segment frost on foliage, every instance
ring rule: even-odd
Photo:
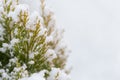
[[[4,33],[4,29],[0,24],[0,41],[3,41],[5,39],[3,37]]]
[[[63,38],[63,30],[57,28],[55,17],[52,11],[49,10],[45,5],[44,0],[39,0],[41,1],[40,12],[36,11],[30,12],[29,7],[29,5],[25,4],[21,4],[16,0],[1,0],[0,3],[0,80],[70,80],[69,76],[64,71],[65,66],[67,58],[67,48],[62,38]]]
[[[45,72],[47,71],[44,70],[42,71],[38,72],[40,73],[36,73],[32,74],[30,77],[26,77],[18,80],[46,80],[44,76],[45,76]]]
[[[57,57],[55,51],[51,49],[48,49],[45,55],[45,56],[49,62],[53,62],[51,61]]]
[[[13,38],[10,42],[10,46],[14,46],[15,44],[19,42],[19,39],[17,39]]]
[[[26,69],[26,65],[24,64],[23,66],[19,67],[14,67],[13,71],[10,73],[9,74],[9,69],[4,70],[6,69],[0,69],[1,79],[0,80],[17,80],[21,77],[22,78],[23,77],[27,77],[28,75],[28,71]],[[18,75],[19,75],[19,76],[18,77]]]
[[[37,12],[33,12],[30,16],[28,21],[27,24],[26,28],[31,30],[35,30],[36,26],[35,28],[35,23],[39,21],[40,20],[39,15],[39,13]]]
[[[48,78],[46,79],[49,80],[71,80],[69,76],[63,71],[58,68],[52,68],[52,70],[51,70]]]
[[[34,64],[34,61],[29,61],[28,64]]]
[[[12,49],[12,47],[16,44],[14,43],[18,43],[20,41],[17,39],[12,39],[8,45],[8,43],[4,43],[2,44],[2,48],[0,48],[1,53],[2,52],[6,52],[6,50],[8,50]]]
[[[57,57],[56,58],[54,61],[54,65],[59,68],[63,69],[65,66],[67,60],[68,54],[66,53],[69,53],[69,49],[68,51],[67,46],[65,43],[63,39],[63,34],[64,30],[63,29],[59,29],[56,24],[55,19],[55,17],[52,12],[47,9],[46,10],[46,6],[44,10],[43,10],[45,14],[43,15],[44,21],[44,23],[48,31],[47,35],[48,35],[46,39],[46,41],[49,45],[50,48],[53,49],[56,54]]]
[[[20,21],[19,17],[21,16],[19,15],[25,15],[26,12],[28,15],[29,8],[27,4],[20,4],[15,6],[15,10],[10,12],[9,11],[8,17],[12,17],[12,19],[16,22]],[[23,17],[20,18],[25,19]]]

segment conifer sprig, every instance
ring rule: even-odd
[[[37,12],[30,12],[29,10],[29,6],[26,4],[20,4],[18,0],[2,0],[0,3],[0,80],[36,80],[34,75],[39,75],[39,80],[61,80],[61,75],[65,76],[67,77],[62,80],[67,80],[69,79],[66,73],[63,71],[64,69],[67,57],[66,52],[66,46],[61,45],[62,41],[62,35],[63,31],[58,29],[56,26],[54,17],[52,12],[48,10],[49,11],[46,11],[47,9],[45,5],[45,1],[43,0],[41,0],[41,13]],[[55,72],[54,74],[52,73]],[[58,75],[55,74],[57,73]]]

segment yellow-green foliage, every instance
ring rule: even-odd
[[[61,30],[61,31],[57,29],[56,30],[56,26],[54,18],[53,19],[54,15],[53,12],[49,12],[49,14],[45,15],[44,16],[45,6],[45,1],[43,0],[41,0],[41,6],[42,12],[42,16],[44,20],[44,24],[48,31],[47,34],[49,36],[53,35],[52,34],[53,31],[54,33],[53,41],[48,43],[48,46],[53,49],[54,49],[59,46],[60,43],[62,43],[62,40],[63,36],[62,38],[64,30]],[[64,69],[67,59],[68,55],[66,55],[67,49],[67,47],[65,46],[63,47],[59,47],[59,48],[56,53],[57,53],[57,57],[58,58],[54,59],[53,63],[55,66],[55,67],[59,68]],[[54,24],[50,25],[48,24],[51,24],[51,20]],[[59,37],[60,36],[62,37]]]
[[[55,22],[53,18],[53,14],[54,13],[50,12],[46,15],[45,14],[45,5],[44,0],[41,0],[41,11],[42,13],[38,15],[41,15],[41,19],[39,16],[34,17],[35,21],[29,24],[31,14],[29,11],[25,10],[21,10],[16,16],[18,20],[16,22],[14,19],[10,14],[14,13],[16,9],[16,6],[19,5],[18,0],[12,0],[6,1],[8,0],[3,0],[3,11],[0,12],[0,28],[3,28],[3,35],[1,37],[3,36],[3,39],[0,40],[0,61],[1,65],[0,66],[0,70],[4,70],[9,76],[13,76],[11,80],[17,80],[25,76],[22,75],[23,72],[26,76],[29,76],[34,73],[38,72],[45,69],[46,70],[50,71],[52,67],[54,67],[64,69],[66,63],[67,55],[65,54],[66,52],[66,46],[62,47],[59,47],[59,44],[62,43],[62,35],[63,31],[59,31],[56,27]],[[49,49],[55,50],[56,56],[52,61],[47,60],[46,54]],[[47,42],[46,40],[48,36],[53,36],[53,41],[51,41]],[[2,78],[4,80],[9,80],[9,78]],[[2,75],[2,73],[0,71],[0,78]],[[19,69],[16,73],[15,69]],[[14,39],[16,42],[13,43]],[[52,23],[52,25],[48,25]],[[54,55],[50,55],[50,57],[52,56]],[[44,75],[47,76],[47,75],[48,74]],[[43,29],[44,27],[44,31]]]

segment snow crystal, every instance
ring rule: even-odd
[[[52,68],[52,70],[51,70],[48,78],[46,79],[49,80],[71,80],[69,76],[63,71],[58,68]]]

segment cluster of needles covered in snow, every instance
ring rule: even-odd
[[[29,5],[25,4],[20,4],[18,0],[1,0],[0,3],[0,80],[71,80],[68,74],[69,70],[65,69],[67,59],[69,51],[64,43],[63,36],[63,30],[56,27],[55,19],[53,13],[54,12],[52,12],[46,8],[44,0],[40,0],[40,12],[34,11],[35,12],[30,12],[30,10]]]

